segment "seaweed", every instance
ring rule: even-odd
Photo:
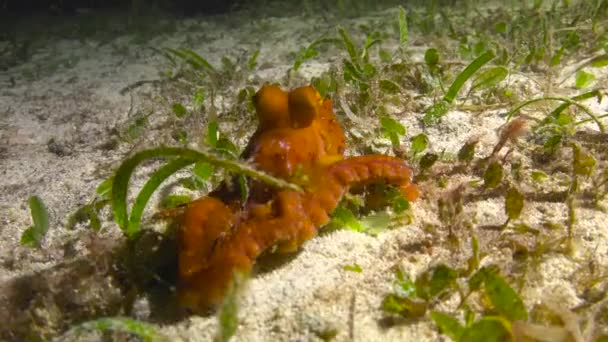
[[[30,209],[33,225],[26,229],[23,233],[20,241],[21,245],[24,245],[32,247],[40,247],[43,240],[49,228],[49,215],[47,209],[41,199],[36,196],[31,196],[28,201]]]
[[[245,164],[230,159],[226,159],[212,153],[180,148],[163,147],[139,152],[123,162],[116,172],[112,184],[112,208],[115,220],[119,226],[129,237],[133,237],[139,230],[141,215],[151,195],[163,181],[180,169],[197,162],[206,162],[219,167],[261,180],[275,186],[287,188],[297,191],[301,190],[298,186],[259,171]],[[146,160],[160,157],[174,158],[152,175],[140,191],[135,201],[130,215],[127,214],[127,196],[129,180],[136,167]]]

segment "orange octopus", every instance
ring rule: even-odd
[[[288,93],[275,86],[264,86],[255,94],[254,101],[259,125],[241,156],[253,162],[256,167],[272,175],[300,185],[305,191],[301,192],[273,188],[257,181],[250,181],[250,196],[244,204],[238,191],[224,183],[207,196],[190,203],[182,216],[178,233],[178,300],[181,305],[194,311],[203,310],[221,302],[230,284],[235,271],[249,273],[259,255],[273,247],[280,253],[292,252],[317,234],[318,229],[329,222],[329,216],[351,187],[381,182],[397,185],[408,200],[414,200],[418,195],[416,187],[411,183],[412,171],[402,159],[381,155],[371,155],[344,159],[345,141],[344,133],[333,112],[331,100],[323,99],[312,86],[298,88]]]

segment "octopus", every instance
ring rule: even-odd
[[[329,223],[331,214],[348,191],[352,188],[381,182],[396,186],[408,200],[415,200],[418,195],[417,188],[412,183],[412,171],[404,160],[386,155],[369,155],[345,158],[346,141],[344,132],[333,111],[331,100],[324,98],[310,85],[287,92],[274,85],[264,85],[253,98],[259,125],[244,150],[241,157],[267,173],[299,185],[304,191],[277,189],[255,180],[249,180],[250,195],[243,201],[238,189],[226,182],[204,197],[189,203],[179,221],[178,237],[178,301],[181,306],[195,312],[202,311],[220,304],[232,282],[235,272],[250,273],[258,257],[263,253],[271,250],[276,253],[291,253],[296,251],[307,241],[316,236],[320,228]]]

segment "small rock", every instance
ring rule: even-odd
[[[66,145],[66,144],[61,142],[57,142],[54,138],[51,138],[47,144],[48,151],[60,157],[68,156],[72,154],[72,152],[71,147]]]

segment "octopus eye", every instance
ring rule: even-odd
[[[319,100],[320,95],[318,93],[314,88],[310,86],[298,88],[289,93],[289,112],[291,117],[293,128],[300,128],[309,126],[316,118],[318,114]]]
[[[279,127],[288,126],[289,115],[288,114],[288,97],[286,92],[285,92],[277,86],[269,85],[264,85],[253,97],[253,102],[256,109],[257,116],[262,126],[267,129]]]

